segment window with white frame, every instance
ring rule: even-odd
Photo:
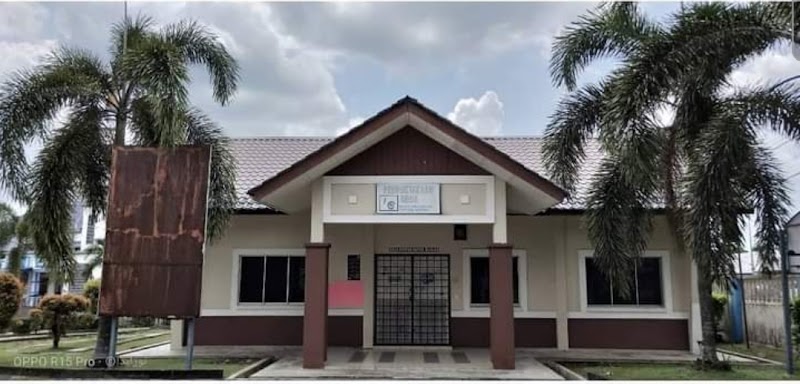
[[[239,263],[239,277],[238,302],[242,304],[257,303],[304,303],[305,260],[303,256],[287,255],[271,255],[240,255],[238,259]]]
[[[621,295],[621,289],[598,268],[595,258],[590,254],[583,257],[582,273],[585,285],[584,297],[586,306],[591,307],[664,307],[666,302],[665,281],[665,271],[668,267],[666,258],[662,255],[646,254],[633,261],[634,265],[630,272],[630,278],[633,284],[629,295],[625,296]]]
[[[483,307],[490,304],[490,280],[488,250],[467,250],[465,253],[465,267],[464,271],[465,281],[465,285],[464,290],[468,306],[479,307]],[[514,306],[520,306],[520,303],[525,303],[526,294],[525,290],[527,285],[525,276],[526,260],[524,251],[514,250],[512,258],[512,280],[513,300]]]

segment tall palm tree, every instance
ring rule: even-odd
[[[224,231],[235,200],[234,184],[235,166],[227,141],[219,126],[190,105],[188,98],[189,69],[191,65],[203,65],[209,74],[214,100],[225,106],[234,95],[239,77],[237,63],[213,33],[194,21],[183,21],[157,29],[150,18],[141,16],[134,19],[126,18],[113,26],[111,32],[110,61],[105,63],[93,53],[81,49],[64,47],[54,50],[41,65],[20,71],[0,86],[0,185],[9,189],[13,196],[29,205],[29,217],[35,249],[57,281],[71,280],[75,263],[72,253],[71,209],[77,199],[84,201],[95,215],[102,214],[106,207],[112,145],[126,145],[126,131],[130,136],[129,144],[148,146],[212,145],[208,236],[213,240]],[[23,146],[36,138],[44,138],[45,144],[31,170],[25,160]],[[103,358],[107,354],[109,321],[102,317],[95,357]],[[61,110],[67,112],[66,122],[58,129],[52,129],[52,123]]]
[[[573,189],[587,141],[596,139],[606,154],[587,196],[586,223],[599,266],[624,294],[630,291],[632,266],[646,246],[654,207],[663,206],[677,241],[696,261],[702,330],[702,361],[713,367],[718,366],[712,315],[712,283],[724,282],[732,276],[734,256],[743,239],[741,214],[754,210],[758,223],[758,247],[765,268],[773,264],[786,216],[787,195],[784,180],[769,149],[761,144],[757,135],[760,130],[771,130],[800,141],[800,93],[792,85],[736,87],[728,82],[729,76],[743,61],[791,38],[791,8],[789,3],[694,3],[683,6],[662,24],[646,17],[634,3],[604,4],[574,23],[555,40],[550,70],[556,86],[565,86],[570,92],[559,104],[548,125],[544,147],[545,162],[551,175],[567,189]],[[606,57],[618,58],[620,64],[598,83],[577,87],[577,74],[594,60]],[[676,112],[673,123],[659,123],[658,113],[666,108]]]

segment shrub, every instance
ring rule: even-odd
[[[154,325],[155,321],[153,317],[132,317],[131,319],[131,323],[130,323],[132,327],[151,327]]]
[[[44,317],[43,311],[37,308],[34,308],[29,311],[29,318],[31,322],[31,329],[33,332],[37,332],[43,328],[45,322]]]
[[[19,319],[12,321],[11,326],[11,331],[16,335],[26,335],[30,334],[33,329],[31,319],[27,318],[28,319]]]
[[[80,312],[72,315],[69,322],[69,330],[96,330],[98,323],[98,318],[95,314],[88,312]]]
[[[722,318],[723,318],[728,301],[727,295],[719,293],[713,293],[712,296],[712,312],[713,318],[715,335],[718,332]]]
[[[83,296],[90,300],[90,305],[89,312],[93,314],[97,314],[97,308],[99,300],[100,288],[100,283],[101,283],[99,279],[91,279],[86,282],[83,288]]]
[[[64,332],[72,312],[73,313],[87,310],[90,304],[88,299],[80,295],[68,294],[57,295],[49,294],[42,298],[39,304],[39,308],[43,311],[45,317],[48,321],[53,339],[53,348],[58,348],[60,339]]]
[[[12,318],[16,313],[20,306],[23,294],[23,285],[17,277],[8,273],[0,273],[0,330],[6,329],[10,324]]]

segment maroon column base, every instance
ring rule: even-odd
[[[513,300],[512,255],[512,246],[508,244],[493,244],[489,246],[490,286],[490,351],[491,359],[494,369],[515,369]]]
[[[317,369],[324,368],[327,352],[327,337],[328,281],[328,256],[330,244],[324,243],[308,243],[306,247],[305,270],[305,296],[303,328],[303,368]]]

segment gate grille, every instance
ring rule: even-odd
[[[449,255],[376,255],[375,310],[375,345],[449,345],[450,299]]]

